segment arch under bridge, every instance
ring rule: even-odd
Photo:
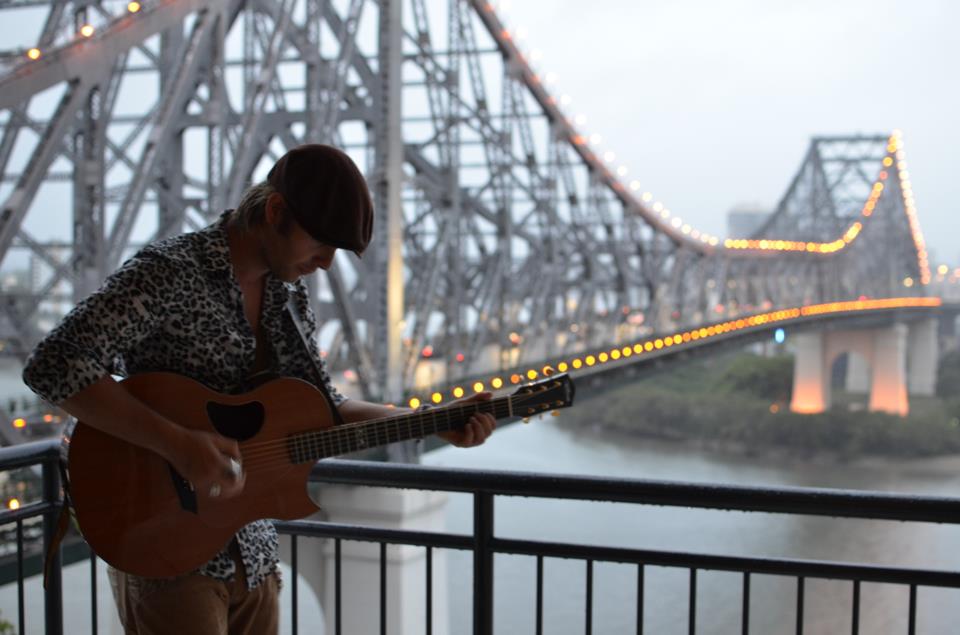
[[[321,343],[334,370],[347,371],[367,397],[396,401],[413,388],[425,395],[495,373],[506,379],[554,363],[656,350],[689,347],[831,306],[930,309],[938,302],[925,291],[931,277],[900,134],[814,138],[774,212],[755,235],[722,239],[692,227],[596,148],[518,47],[490,4],[479,0],[210,0],[80,1],[9,0],[0,3],[3,24],[17,26],[0,55],[0,268],[9,273],[0,305],[0,344],[5,354],[24,356],[64,309],[94,289],[113,268],[145,241],[205,226],[230,205],[288,148],[304,142],[329,142],[347,149],[365,172],[378,208],[376,240],[362,261],[343,253],[331,270],[310,280],[323,326]]]

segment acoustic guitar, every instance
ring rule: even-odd
[[[527,416],[572,405],[574,387],[568,375],[555,375],[520,388],[511,395],[480,402],[457,404],[334,427],[328,404],[321,392],[309,383],[293,378],[276,378],[241,396],[220,394],[195,381],[173,373],[138,374],[121,382],[125,389],[160,414],[185,427],[213,432],[238,440],[246,479],[243,493],[230,499],[214,498],[193,488],[169,463],[156,454],[79,422],[67,441],[69,490],[80,532],[97,555],[121,571],[147,577],[167,577],[187,573],[199,567],[224,548],[240,528],[257,519],[299,519],[314,513],[318,507],[307,495],[306,483],[313,464],[320,459],[463,427],[474,412],[489,412],[499,419]]]

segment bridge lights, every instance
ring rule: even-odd
[[[41,52],[39,48],[33,47],[26,52],[26,56],[31,60],[35,61],[41,57]]]
[[[420,398],[414,397],[410,399],[408,403],[410,408],[415,409],[417,409],[421,404]]]
[[[20,501],[16,498],[11,498],[7,504],[8,509],[12,510],[16,510],[20,508]]]
[[[26,427],[26,420],[23,418],[17,418],[13,420],[12,424],[14,428],[21,429]]]
[[[774,333],[774,341],[778,344],[784,343],[786,336],[785,330],[782,328],[777,328]]]
[[[464,394],[464,390],[462,387],[458,386],[453,389],[453,394],[455,398],[461,398]]]
[[[94,27],[89,24],[85,24],[80,27],[79,31],[80,35],[86,38],[92,37],[95,31]]]
[[[431,400],[434,404],[438,404],[442,402],[442,394],[438,392],[434,392],[431,396]]]
[[[913,278],[908,276],[909,277],[904,278],[903,283],[904,286],[909,288],[913,286],[914,282]]]
[[[478,381],[473,384],[473,389],[475,393],[478,393],[483,392],[484,388],[484,384],[483,383]]]
[[[128,3],[127,8],[128,12],[135,13],[139,12],[142,7],[140,2],[133,1]]]

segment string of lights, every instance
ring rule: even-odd
[[[854,312],[864,312],[908,308],[933,308],[941,306],[943,302],[940,297],[895,297],[897,298],[869,299],[825,303],[759,313],[715,323],[707,326],[660,335],[604,350],[596,351],[569,359],[558,360],[552,365],[558,372],[574,372],[579,370],[694,342],[707,340],[735,332],[808,317],[838,315]],[[489,386],[497,390],[508,383],[518,384],[525,380],[534,380],[549,371],[547,367],[514,372],[507,377],[496,376],[489,380]],[[463,397],[467,392],[466,386],[471,387],[475,393],[485,391],[487,383],[479,379],[452,387],[448,393],[454,398]],[[446,396],[441,392],[433,390],[428,397],[410,396],[408,406],[415,408],[429,401],[435,404],[441,403]]]

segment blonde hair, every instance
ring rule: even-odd
[[[244,193],[238,206],[232,215],[232,221],[239,229],[247,231],[264,223],[265,217],[266,204],[268,199],[276,190],[274,186],[267,181],[263,181],[248,188]]]

